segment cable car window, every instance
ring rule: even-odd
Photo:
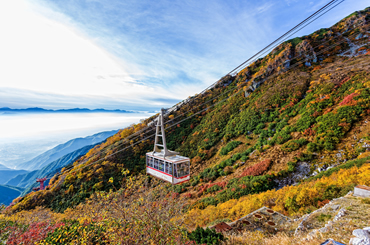
[[[181,177],[185,176],[189,174],[188,162],[183,162],[178,164],[177,165],[177,177]]]
[[[150,159],[150,163],[149,161],[150,167],[154,167],[154,160],[151,156]]]
[[[169,170],[168,172],[171,176],[172,174],[172,163],[169,162],[168,164],[169,166]]]
[[[147,156],[147,166],[153,167],[153,158],[149,156]]]
[[[167,162],[165,162],[165,173],[169,173],[169,163]]]
[[[174,173],[174,175],[173,173],[174,177],[178,177],[177,174],[177,164],[174,165],[174,171],[173,169]]]
[[[154,168],[157,169],[158,169],[158,159],[154,159]]]
[[[164,161],[163,160],[159,160],[159,170],[163,172],[164,172]]]

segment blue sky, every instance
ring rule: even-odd
[[[79,107],[115,109],[154,110],[172,105],[202,90],[328,2],[324,1],[265,0],[255,1],[224,0],[206,1],[195,0],[181,1],[170,0],[144,1],[93,0],[13,0],[0,3],[0,26],[5,38],[0,39],[0,64],[4,70],[0,84],[0,107],[23,108],[35,106],[54,109]],[[367,0],[347,0],[296,35],[299,36],[308,34],[322,27],[328,27],[354,11],[363,9],[370,5]]]

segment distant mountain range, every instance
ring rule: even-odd
[[[6,107],[2,107],[1,109],[0,107],[0,112],[5,113],[13,113],[17,112],[28,113],[95,113],[99,112],[101,113],[105,112],[110,113],[114,112],[115,113],[133,113],[133,111],[120,110],[118,109],[114,110],[98,109],[94,109],[92,110],[85,108],[61,109],[57,110],[38,108],[38,107],[23,109],[13,109]]]
[[[4,184],[11,179],[16,176],[21,174],[25,174],[29,172],[25,170],[17,170],[6,168],[7,169],[1,168],[0,169],[0,184]]]
[[[11,170],[5,166],[1,164],[0,165],[0,170]]]
[[[99,133],[83,138],[76,138],[69,141],[63,144],[61,144],[49,150],[34,158],[29,161],[17,165],[17,169],[22,169],[30,171],[41,169],[60,158],[68,154],[84,147],[88,145],[94,145],[105,140],[106,139],[111,136],[118,132],[118,130],[114,130],[110,131],[107,131]]]
[[[22,170],[16,170],[8,168],[5,166],[0,164],[0,203],[9,205],[12,200],[17,197],[31,192],[33,187],[39,186],[39,184],[35,182],[37,178],[49,177],[60,171],[62,168],[71,164],[79,158],[87,153],[91,148],[104,141],[109,137],[118,132],[118,130],[113,130],[95,134],[84,138],[77,138],[57,146],[52,149],[47,151],[31,160],[17,166],[20,168],[27,169],[30,171]],[[49,180],[44,183],[47,185]]]
[[[4,185],[0,185],[0,204],[2,204],[9,205],[12,201],[14,199],[20,196],[20,194],[25,190],[22,188],[16,187]]]
[[[31,172],[23,174],[18,175],[11,179],[5,183],[6,185],[20,187],[25,188],[24,193],[25,194],[31,191],[33,187],[39,186],[40,185],[34,181],[38,178],[42,178],[46,176],[52,176],[63,168],[71,164],[79,158],[84,155],[92,148],[97,144],[93,145],[88,145],[81,148],[63,156],[55,161],[52,162],[46,166],[39,170],[35,170]],[[49,180],[44,184],[47,185]]]

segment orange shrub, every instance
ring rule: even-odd
[[[239,177],[250,176],[256,176],[260,175],[266,171],[267,171],[270,166],[272,162],[270,159],[265,159],[267,160],[264,160],[259,163],[249,167],[247,167]]]

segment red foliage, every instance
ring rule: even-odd
[[[185,192],[184,197],[191,198],[192,198],[192,194],[190,193],[186,193]]]
[[[287,109],[288,108],[293,107],[298,101],[298,99],[294,98],[293,98],[288,105],[287,105],[278,111],[281,112]]]
[[[323,115],[325,115],[329,113],[331,110],[332,112],[332,108],[328,108],[325,110],[324,111]]]
[[[240,176],[240,177],[249,176],[257,176],[262,174],[266,171],[267,171],[270,166],[272,162],[270,159],[265,159],[267,160],[264,160],[259,163],[252,166],[246,168]]]
[[[343,85],[343,84],[349,80],[351,79],[348,77],[347,77],[343,79],[339,82],[340,83],[336,85],[335,88],[337,88]]]
[[[313,124],[311,127],[306,129],[303,133],[305,136],[311,136],[315,135],[316,132],[313,130]]]
[[[9,230],[11,230],[7,243],[12,245],[21,244],[30,245],[35,244],[40,241],[46,238],[49,232],[53,232],[56,229],[60,227],[66,225],[63,223],[59,223],[52,225],[50,223],[44,222],[39,222],[37,223],[33,223],[24,231],[21,229],[17,227],[8,227]]]
[[[200,156],[196,156],[192,159],[191,160],[192,165],[193,164],[197,164],[201,162],[202,160]]]
[[[354,102],[353,99],[355,97],[359,95],[359,94],[354,92],[354,93],[351,94],[345,97],[342,101],[342,102],[339,103],[339,106],[348,105],[353,103]]]
[[[330,200],[325,199],[327,200],[319,201],[318,201],[317,205],[319,206],[317,207],[321,207],[326,206],[324,205],[330,202]]]
[[[175,198],[179,197],[180,194],[176,192],[173,192],[171,196],[172,198],[173,199],[177,199]]]
[[[312,115],[312,117],[316,117],[315,118],[321,114],[317,111],[315,111]]]
[[[313,71],[315,71],[321,69],[322,67],[323,66],[319,65],[315,67],[314,67]]]
[[[226,187],[227,183],[226,181],[223,181],[215,183],[210,183],[203,185],[199,187],[199,191],[198,193],[199,195],[203,194],[206,190],[216,185],[222,188],[223,190]]]

